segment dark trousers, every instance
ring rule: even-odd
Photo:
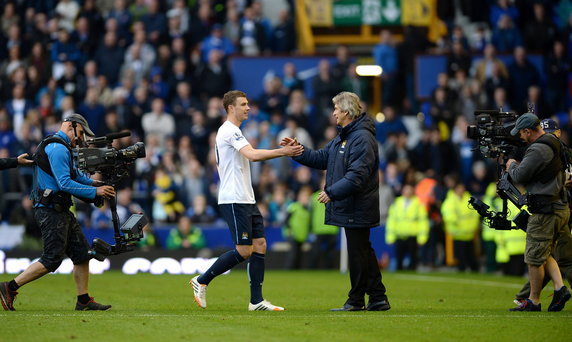
[[[397,264],[397,270],[403,270],[403,262],[405,257],[409,254],[409,263],[407,269],[410,270],[416,270],[418,261],[418,257],[417,255],[418,251],[417,238],[413,236],[405,239],[397,239],[395,243],[395,248]]]
[[[292,240],[289,241],[290,245],[290,250],[288,254],[286,266],[286,269],[298,269],[302,268],[302,256],[303,252],[302,250],[303,242],[299,242],[292,239]]]
[[[476,273],[479,269],[475,254],[474,248],[473,241],[468,241],[454,240],[454,254],[459,263],[457,268],[461,271],[463,271],[467,268]]]
[[[310,254],[310,268],[315,269],[319,268],[332,269],[335,263],[336,247],[338,240],[338,234],[321,234],[316,236],[316,240],[312,243],[312,248]]]
[[[358,229],[354,228],[346,229],[345,233],[347,241],[349,268],[351,286],[346,303],[355,306],[364,306],[365,302],[364,298],[366,293],[369,294],[369,303],[387,300],[386,289],[382,282],[382,276],[380,272],[375,254],[370,242],[370,229],[366,228]]]

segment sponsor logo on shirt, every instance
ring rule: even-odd
[[[243,240],[247,240],[248,238],[248,234],[247,232],[243,232],[242,234],[242,238]]]
[[[233,136],[233,138],[237,141],[241,141],[239,140],[244,139],[244,136],[241,134],[237,132],[238,133],[234,133]]]

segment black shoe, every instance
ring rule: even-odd
[[[93,297],[90,297],[90,301],[86,304],[83,304],[78,301],[76,304],[75,310],[79,311],[96,310],[100,310],[104,311],[109,309],[113,306],[109,305],[105,305],[95,302]]]
[[[389,302],[386,300],[381,300],[383,301],[371,302],[367,305],[366,311],[386,311],[390,309],[391,308]]]
[[[564,308],[565,304],[571,297],[571,295],[569,291],[566,286],[562,286],[559,290],[555,291],[553,297],[552,301],[549,306],[548,309],[549,312],[556,312],[560,311]]]
[[[526,301],[523,301],[521,304],[514,308],[509,309],[509,311],[514,311],[512,312],[519,311],[541,311],[541,304],[534,304],[530,299],[526,299]]]
[[[18,293],[19,292],[10,290],[9,286],[9,282],[4,282],[0,283],[0,300],[5,311],[15,311],[13,304],[15,300]]]
[[[361,311],[365,310],[364,306],[357,306],[351,305],[346,303],[346,304],[342,305],[344,306],[340,308],[334,308],[329,311]]]

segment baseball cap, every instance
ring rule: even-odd
[[[510,132],[512,136],[514,136],[518,135],[519,131],[522,129],[529,128],[533,128],[540,124],[540,120],[539,119],[535,114],[531,113],[526,113],[518,117],[516,121],[515,126]]]
[[[559,125],[558,124],[555,120],[551,119],[548,118],[541,121],[541,126],[545,132],[550,133],[551,133],[560,129]]]
[[[87,121],[82,115],[75,113],[70,115],[63,121],[66,122],[75,122],[81,125],[82,125],[83,128],[87,136],[94,137],[95,135],[88,125]]]

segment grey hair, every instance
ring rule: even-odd
[[[362,111],[362,106],[361,106],[359,97],[355,93],[349,92],[341,92],[335,96],[332,100],[333,104],[338,106],[341,112],[347,112],[350,119],[353,120],[357,118],[361,115]]]

